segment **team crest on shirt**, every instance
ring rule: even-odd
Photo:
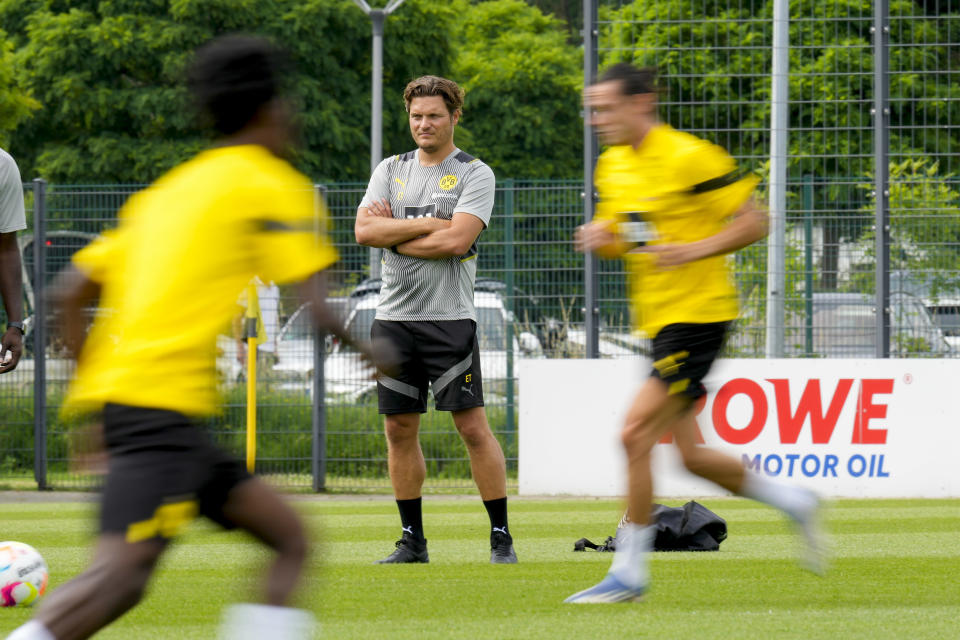
[[[446,191],[451,189],[456,186],[458,180],[456,176],[448,174],[442,177],[439,181],[439,187]]]

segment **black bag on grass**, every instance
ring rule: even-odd
[[[650,521],[656,530],[654,545],[654,551],[717,551],[721,542],[727,538],[727,528],[725,520],[695,501],[691,501],[680,507],[674,508],[659,504],[653,504]],[[616,551],[616,537],[609,536],[600,546],[583,537],[575,543],[574,551],[583,551],[588,548],[600,551]],[[618,535],[622,526],[629,521],[626,514],[617,529]]]

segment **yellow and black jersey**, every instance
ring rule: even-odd
[[[280,283],[300,280],[336,261],[338,255],[325,235],[326,212],[316,213],[318,205],[310,182],[296,170],[261,146],[245,145],[211,149],[172,170],[147,189],[131,197],[120,213],[119,226],[73,256],[75,266],[102,285],[101,309],[78,361],[77,374],[67,399],[66,409],[95,410],[108,403],[176,411],[188,415],[212,414],[216,405],[215,338],[237,312],[237,297],[254,275]]]
[[[749,198],[759,180],[755,175],[737,168],[735,161],[720,147],[660,123],[649,131],[637,149],[629,145],[610,147],[599,157],[594,180],[600,197],[595,219],[615,222],[617,233],[628,243],[647,244],[681,244],[694,242],[718,233]],[[630,295],[636,328],[653,338],[662,327],[675,323],[709,323],[733,320],[739,312],[727,256],[718,256],[671,268],[656,268],[653,255],[630,251],[624,257],[630,276]]]

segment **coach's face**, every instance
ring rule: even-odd
[[[587,89],[584,96],[584,103],[589,113],[591,125],[603,143],[609,145],[617,145],[634,144],[638,138],[638,134],[648,126],[656,113],[656,97],[653,93],[632,95],[626,95],[622,92],[621,81],[609,81],[595,84]]]
[[[459,119],[459,111],[450,114],[442,97],[438,96],[424,96],[413,98],[410,102],[408,110],[410,130],[416,144],[427,153],[432,153],[449,144],[453,137],[454,128]]]

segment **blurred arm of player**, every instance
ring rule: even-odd
[[[448,228],[452,224],[448,221],[433,217],[425,217],[402,219],[397,219],[393,217],[389,202],[384,199],[371,203],[370,207],[359,207],[355,223],[355,237],[358,244],[378,248],[388,248],[418,237]]]
[[[750,198],[734,213],[731,222],[718,233],[695,242],[684,244],[652,244],[637,248],[636,251],[653,254],[659,268],[675,267],[694,261],[730,253],[750,245],[767,236],[769,224],[767,211]]]
[[[632,249],[630,245],[622,241],[615,231],[615,222],[607,220],[594,221],[578,228],[575,234],[575,248],[582,252],[591,251],[604,258],[617,258],[630,251],[653,254],[659,268],[676,267],[690,262],[737,251],[765,237],[768,232],[768,216],[766,211],[751,198],[735,212],[731,222],[718,233],[693,243],[681,244],[652,244]]]
[[[342,319],[333,312],[326,303],[327,282],[325,273],[321,271],[314,274],[300,284],[299,289],[302,300],[310,303],[311,316],[315,326],[320,330],[329,332],[344,344],[348,345],[356,350],[381,373],[389,376],[396,375],[399,358],[389,343],[377,340],[370,343],[358,343],[346,330]]]
[[[87,322],[85,310],[92,306],[99,297],[101,288],[100,284],[71,264],[58,274],[52,286],[51,301],[57,312],[59,326],[69,357],[76,359],[80,352],[86,336]]]

